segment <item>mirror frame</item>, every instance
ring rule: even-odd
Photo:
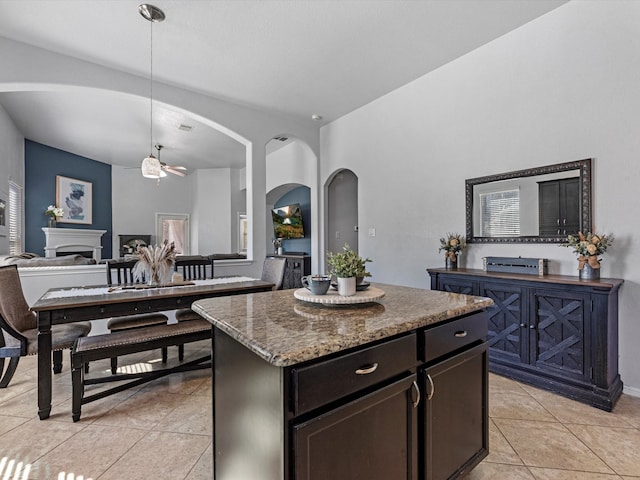
[[[588,232],[592,229],[591,214],[592,210],[591,203],[591,168],[592,158],[581,160],[551,165],[470,179],[465,180],[466,212],[466,239],[468,243],[562,243],[566,241],[567,235],[543,236],[499,237],[482,237],[473,235],[473,186],[480,184],[523,177],[527,177],[573,170],[580,170],[581,202],[581,219],[582,231]]]

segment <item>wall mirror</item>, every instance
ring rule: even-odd
[[[591,159],[575,161],[465,180],[466,210],[466,240],[471,243],[564,243],[568,234],[575,234],[579,231],[591,231]]]

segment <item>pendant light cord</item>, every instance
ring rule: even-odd
[[[150,21],[150,70],[150,155],[153,155],[153,21]]]

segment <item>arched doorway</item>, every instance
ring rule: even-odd
[[[352,171],[345,169],[339,171],[332,177],[327,186],[327,251],[336,252],[341,251],[343,246],[347,243],[353,250],[358,251],[358,178]]]

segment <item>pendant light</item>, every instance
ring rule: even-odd
[[[139,12],[146,20],[150,21],[150,35],[150,154],[142,162],[141,169],[143,177],[159,180],[162,175],[162,170],[160,161],[153,155],[153,65],[153,23],[157,23],[162,22],[165,18],[164,12],[159,8],[149,4],[142,4],[137,7]]]

